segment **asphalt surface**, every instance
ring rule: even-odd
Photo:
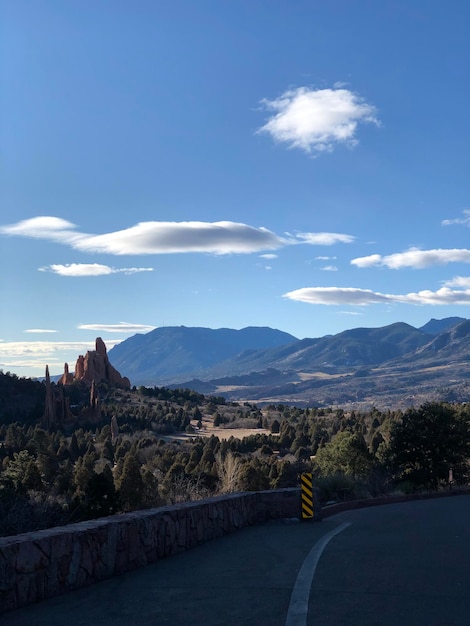
[[[470,495],[381,506],[342,513],[319,522],[279,522],[248,528],[133,572],[48,600],[0,616],[0,626],[120,626],[138,624],[152,625],[237,626],[336,625],[361,626],[467,626],[470,622]],[[291,598],[305,593],[305,615],[291,615]]]

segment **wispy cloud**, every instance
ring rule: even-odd
[[[23,220],[15,224],[0,227],[0,233],[2,234],[50,240],[70,244],[74,241],[88,236],[75,232],[76,226],[72,223],[64,219],[52,216],[39,216],[37,217]]]
[[[84,352],[95,349],[95,340],[91,341],[70,342],[54,341],[30,341],[26,342],[18,341],[4,341],[0,342],[0,357],[35,357],[40,355],[45,358],[64,351],[74,351],[77,355]],[[108,348],[120,343],[122,339],[117,340],[106,340],[106,344]]]
[[[45,365],[48,364],[50,368],[51,374],[62,372],[64,363],[75,363],[79,354],[84,354],[89,350],[95,350],[95,341],[72,342],[50,341],[38,341],[18,342],[6,341],[0,342],[0,368],[7,369],[12,368],[17,369],[28,368],[28,370],[35,369],[37,376],[43,376],[45,371]],[[105,342],[108,350],[124,340],[122,339],[110,340],[107,338]]]
[[[91,330],[99,332],[110,332],[133,333],[143,332],[145,333],[155,329],[155,326],[131,323],[124,322],[120,322],[117,324],[82,324],[78,326],[78,329],[85,330]]]
[[[267,253],[269,254],[264,254],[260,255],[259,254],[260,258],[271,260],[269,259],[274,259],[278,258],[278,256],[277,254],[273,254]]]
[[[202,253],[218,255],[231,254],[247,254],[279,249],[285,246],[297,244],[322,245],[332,245],[336,243],[350,243],[355,239],[351,235],[335,233],[299,233],[294,235],[280,236],[263,227],[258,228],[241,223],[227,221],[213,222],[143,222],[123,230],[97,235],[78,233],[74,224],[56,217],[37,217],[21,221],[16,224],[0,227],[0,234],[48,240],[68,245],[74,249],[90,253],[102,253],[116,255]],[[119,271],[104,265],[92,264],[72,264],[70,265],[50,265],[48,271],[55,271],[63,275],[95,275]],[[127,268],[128,271],[150,271],[151,268]]]
[[[22,332],[29,333],[37,333],[41,334],[46,333],[56,333],[57,331],[58,330],[46,329],[38,329],[35,328],[31,329],[27,329]]]
[[[71,277],[83,277],[108,275],[122,273],[128,275],[143,272],[149,272],[153,271],[153,268],[115,268],[105,265],[95,263],[91,264],[74,263],[70,264],[53,264],[49,266],[38,268],[41,272],[51,272],[62,276]]]
[[[460,218],[448,219],[442,220],[441,224],[444,226],[452,225],[457,224],[468,226],[470,227],[470,209],[466,209],[462,211],[464,217]]]
[[[358,123],[372,123],[378,126],[377,110],[356,93],[344,88],[328,89],[310,89],[305,87],[285,91],[280,97],[273,100],[264,99],[260,102],[266,110],[273,113],[266,123],[259,129],[257,133],[268,133],[275,141],[288,144],[290,148],[299,148],[310,154],[318,154],[332,151],[337,144],[344,144],[353,148],[358,142],[356,135]]]
[[[332,265],[327,265],[329,266],[325,266],[319,269],[323,270],[321,271],[338,271],[338,268],[336,266]]]
[[[331,305],[345,305],[362,306],[380,303],[394,303],[424,305],[470,305],[470,289],[454,290],[444,287],[436,291],[424,290],[416,293],[400,294],[385,294],[364,289],[354,288],[326,287],[311,287],[295,290],[287,293],[282,296],[288,299],[312,304]]]
[[[298,240],[308,244],[317,245],[333,245],[337,243],[346,243],[344,244],[354,243],[355,237],[350,235],[337,233],[323,232],[318,233],[299,233],[295,235]]]
[[[376,254],[351,260],[351,264],[361,268],[380,266],[396,269],[408,268],[421,269],[437,265],[444,265],[450,263],[470,263],[470,250],[466,249],[444,249],[422,250],[412,247],[409,251],[384,256]]]

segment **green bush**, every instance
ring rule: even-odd
[[[351,477],[339,472],[323,477],[315,479],[314,486],[318,488],[320,500],[323,504],[330,501],[335,501],[340,502],[365,498],[370,497],[369,491],[363,482],[355,480]]]

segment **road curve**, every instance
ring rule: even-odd
[[[408,626],[466,626],[470,621],[470,495],[460,497],[417,501],[347,512],[334,516],[337,522],[349,522],[350,526],[330,544],[316,571],[310,598],[309,624],[317,626],[328,625],[394,626],[401,624]]]
[[[470,495],[457,497],[402,503],[340,513],[321,522],[279,522],[248,528],[133,572],[0,616],[0,626],[129,626],[133,624],[180,626],[287,626],[289,609],[299,576],[305,589],[309,564],[315,563],[310,591],[297,606],[296,622],[311,626],[389,626],[463,626],[470,623]]]

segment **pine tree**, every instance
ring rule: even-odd
[[[129,451],[124,458],[123,467],[118,486],[121,502],[124,510],[128,511],[136,509],[142,503],[142,499],[144,491],[144,485],[140,468],[140,464],[135,452]]]

